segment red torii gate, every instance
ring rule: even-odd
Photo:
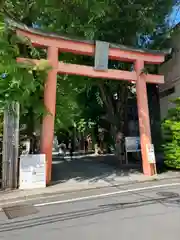
[[[152,176],[155,172],[155,164],[150,164],[148,161],[147,149],[146,148],[147,144],[151,144],[151,135],[148,104],[146,83],[160,84],[164,83],[164,77],[160,75],[144,74],[143,71],[145,64],[159,64],[163,62],[167,52],[151,51],[145,51],[138,49],[129,48],[123,45],[110,44],[109,51],[109,59],[116,60],[125,61],[134,63],[134,71],[126,71],[110,69],[106,71],[96,71],[93,67],[59,62],[58,59],[59,53],[64,52],[69,52],[83,55],[94,56],[95,50],[95,41],[83,41],[67,38],[54,34],[45,33],[17,23],[15,25],[17,34],[29,38],[33,46],[47,48],[47,58],[53,69],[48,73],[48,77],[45,84],[44,95],[44,105],[51,114],[46,115],[43,120],[41,136],[41,153],[46,154],[47,168],[47,178],[46,180],[47,184],[51,181],[52,159],[52,150],[54,131],[54,123],[56,100],[56,88],[57,74],[65,74],[86,76],[94,78],[103,78],[119,80],[134,81],[136,84],[137,100],[139,121],[140,137],[144,175]],[[24,61],[29,60],[20,58],[19,61]],[[37,63],[40,60],[31,60]]]

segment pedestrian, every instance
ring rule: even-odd
[[[120,164],[124,163],[123,162],[122,158],[123,152],[123,134],[120,132],[118,132],[116,136],[116,140],[115,147],[116,152],[115,154],[120,161]]]
[[[72,161],[74,149],[74,139],[71,139],[70,144],[70,157]]]
[[[31,137],[30,138],[30,148],[29,153],[32,154],[36,154],[37,152],[37,139],[36,132],[33,132]]]
[[[66,155],[66,146],[64,142],[62,142],[59,146],[59,155],[62,155],[63,159]]]
[[[86,138],[84,143],[85,147],[85,154],[89,153],[88,152],[88,139]]]

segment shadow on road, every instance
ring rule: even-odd
[[[102,156],[80,156],[75,158],[71,160],[68,158],[63,159],[59,157],[54,157],[53,159],[52,176],[52,184],[56,184],[61,183],[68,181],[72,179],[76,181],[76,182],[80,182],[85,180],[89,180],[91,182],[96,182],[101,179],[103,180],[109,176],[113,175],[116,176],[128,176],[133,173],[134,174],[140,174],[141,172],[141,166],[136,164],[127,166],[121,165],[120,164],[116,157],[111,155],[104,155]]]
[[[37,217],[32,219],[23,220],[14,222],[5,223],[0,225],[0,232],[7,232],[15,230],[20,230],[39,226],[47,224],[52,224],[58,222],[77,219],[106,213],[114,211],[118,211],[126,209],[141,207],[159,203],[165,205],[177,207],[180,207],[180,199],[179,194],[169,193],[169,197],[149,198],[143,200],[131,202],[122,202],[104,205],[99,205],[98,207],[89,209],[85,209],[77,211],[74,211],[49,215],[41,217]]]

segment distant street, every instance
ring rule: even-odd
[[[172,186],[161,187],[160,182],[156,183],[136,184],[127,188],[119,187],[109,187],[103,189],[91,190],[74,193],[61,194],[45,200],[37,200],[30,203],[36,206],[38,213],[24,218],[17,218],[9,221],[3,212],[0,213],[0,239],[12,240],[30,240],[34,239],[43,240],[57,240],[61,239],[66,240],[107,240],[112,239],[130,240],[134,239],[141,240],[179,240],[180,236],[179,228],[180,214],[180,185],[173,184]]]

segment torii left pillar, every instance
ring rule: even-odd
[[[54,120],[55,116],[56,100],[56,87],[57,79],[58,59],[58,48],[53,46],[49,46],[48,49],[47,58],[52,68],[49,72],[48,75],[47,79],[45,83],[44,97],[44,101],[45,107],[48,112],[49,113],[44,116],[43,120],[41,134],[41,153],[47,154],[46,155],[46,184],[49,184],[51,180],[52,164],[52,150],[53,146],[54,130]]]

